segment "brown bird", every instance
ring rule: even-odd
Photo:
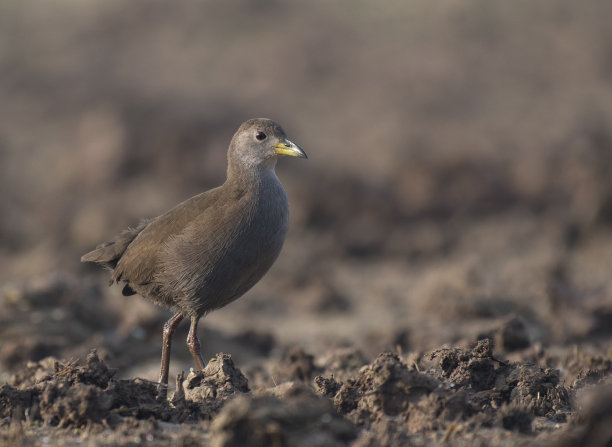
[[[186,317],[190,319],[190,328],[187,340],[187,345],[197,367],[203,370],[204,364],[197,335],[197,324],[202,316],[237,299],[252,287],[268,270],[279,255],[288,229],[289,207],[285,192],[274,170],[279,155],[308,158],[303,150],[288,139],[280,125],[269,119],[252,119],[243,123],[233,137],[228,150],[227,178],[223,185],[190,198],[158,217],[142,221],[136,228],[126,230],[112,240],[101,244],[95,250],[82,256],[81,261],[99,264],[113,271],[110,284],[123,282],[123,295],[129,296],[137,293],[158,305],[170,308],[176,314],[164,324],[159,389],[160,395],[166,396],[172,336],[179,323]]]

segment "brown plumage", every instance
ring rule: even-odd
[[[198,320],[207,313],[224,306],[244,294],[266,273],[276,259],[282,247],[288,227],[289,209],[286,195],[274,171],[278,155],[287,155],[306,158],[306,153],[288,139],[280,126],[269,119],[252,119],[242,124],[232,139],[228,152],[227,179],[223,185],[190,198],[159,217],[142,221],[136,228],[126,230],[109,242],[105,242],[80,259],[84,262],[94,262],[112,270],[111,283],[123,283],[123,295],[139,294],[159,305],[172,309],[176,314],[164,325],[160,382],[160,394],[164,395],[167,386],[171,338],[175,329],[184,317],[190,317],[191,323],[187,344],[198,368],[204,367],[196,334]]]

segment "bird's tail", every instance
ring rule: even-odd
[[[147,225],[149,221],[144,219],[136,228],[130,228],[124,231],[110,241],[102,243],[96,247],[96,249],[83,255],[81,258],[81,262],[92,262],[103,266],[110,269],[114,269],[129,245],[136,237]]]

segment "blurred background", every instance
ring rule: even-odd
[[[498,333],[509,350],[527,345],[609,345],[612,328],[612,127],[612,4],[604,1],[494,2],[487,0],[386,2],[269,0],[224,2],[141,0],[58,0],[53,2],[7,1],[0,3],[0,328],[0,371],[49,355],[81,355],[93,346],[110,356],[123,375],[137,373],[156,379],[162,324],[171,315],[136,297],[122,297],[118,288],[107,288],[108,272],[79,263],[79,256],[143,218],[159,215],[174,204],[224,181],[228,141],[243,120],[261,116],[276,119],[309,156],[308,161],[282,159],[276,168],[292,205],[291,228],[283,253],[267,277],[241,300],[203,319],[201,339],[207,356],[223,349],[244,362],[292,343],[321,354],[328,347],[353,345],[371,354],[383,349],[421,350],[473,340],[481,333]],[[190,362],[187,350],[177,341],[173,354],[183,370]]]

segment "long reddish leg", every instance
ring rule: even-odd
[[[169,373],[170,354],[173,335],[177,327],[184,317],[184,315],[180,312],[176,314],[164,324],[163,331],[161,367],[158,386],[158,396],[165,398],[167,394],[168,377]]]
[[[187,339],[187,345],[196,365],[199,370],[203,370],[205,366],[201,353],[201,348],[199,340],[197,336],[197,328],[199,317],[195,317],[191,316],[191,323],[189,333]]]

